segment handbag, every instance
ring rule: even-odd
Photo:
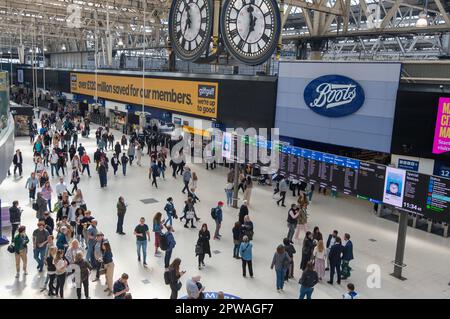
[[[15,251],[15,247],[13,243],[11,244],[7,247],[7,251],[10,253],[14,253]]]
[[[187,211],[186,214],[186,219],[193,219],[195,215],[195,212],[193,211]]]

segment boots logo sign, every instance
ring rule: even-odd
[[[364,103],[365,97],[363,88],[358,83],[352,79],[341,75],[324,75],[313,80],[307,85],[304,91],[304,99],[307,106],[320,115],[330,117],[340,117],[347,116],[354,113],[360,109]]]

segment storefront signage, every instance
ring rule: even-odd
[[[176,111],[194,115],[212,118],[217,118],[218,83],[181,80],[176,80],[149,78],[145,78],[143,87],[143,81],[141,77],[131,77],[97,74],[97,84],[94,74],[76,73],[71,73],[71,92],[88,95],[95,96],[97,91],[97,96],[107,99],[133,104],[142,104],[143,98],[145,105],[171,111]]]
[[[450,98],[441,98],[439,99],[439,103],[435,128],[435,133],[433,143],[433,147],[432,154],[439,154],[444,153],[450,151]]]
[[[349,115],[359,110],[363,105],[365,98],[364,91],[358,83],[352,79],[341,75],[324,75],[313,80],[305,87],[304,94],[304,99],[307,106],[315,112],[321,115],[329,117],[340,117]]]
[[[417,172],[419,168],[419,161],[416,161],[405,159],[398,158],[398,168]]]

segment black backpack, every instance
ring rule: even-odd
[[[166,251],[168,248],[168,242],[166,234],[161,234],[160,237],[160,246],[161,250]]]
[[[211,209],[211,216],[215,221],[216,217],[216,208],[215,207]]]
[[[170,283],[170,271],[168,270],[164,272],[164,280],[166,285],[169,285]]]

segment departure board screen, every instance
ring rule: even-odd
[[[434,220],[437,221],[450,222],[450,180],[445,178],[417,173],[418,172],[407,171],[405,181],[405,191],[403,201],[403,209]]]
[[[369,200],[376,203],[381,203],[383,199],[383,193],[385,178],[386,170],[386,166],[374,163],[364,162],[360,162],[357,179],[357,184],[356,193],[358,197],[364,199]]]

